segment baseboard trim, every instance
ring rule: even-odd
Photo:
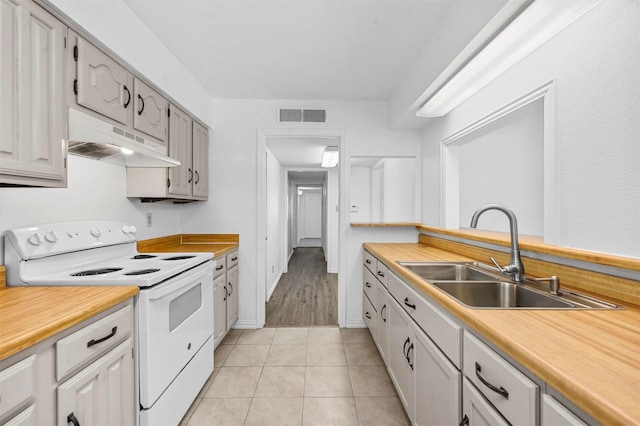
[[[233,325],[232,329],[257,329],[257,323],[255,320],[251,321],[247,320],[239,320]]]
[[[364,320],[350,320],[352,321],[347,321],[346,324],[345,328],[367,328],[367,326]]]
[[[279,282],[283,274],[283,271],[281,270],[274,281],[271,287],[268,289],[266,301],[269,302],[269,301]]]

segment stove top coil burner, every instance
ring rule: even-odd
[[[140,254],[132,257],[131,259],[134,260],[148,259],[158,257],[155,255]]]
[[[176,260],[181,260],[190,259],[196,257],[193,255],[183,255],[181,256],[174,256],[166,258],[161,259],[164,260],[173,261]]]
[[[99,268],[101,269],[88,270],[75,273],[71,274],[71,276],[77,277],[88,276],[101,275],[119,271],[123,269],[124,268]]]
[[[148,269],[145,269],[137,270],[125,273],[123,275],[131,276],[136,275],[142,275],[154,273],[160,271],[160,269],[157,269],[152,268]]]

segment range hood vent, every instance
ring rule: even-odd
[[[69,130],[68,153],[74,155],[128,167],[175,167],[180,165],[180,161],[167,156],[168,148],[148,138],[132,133],[128,130],[113,125],[93,116],[69,107]]]

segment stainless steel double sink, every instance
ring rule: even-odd
[[[562,289],[559,295],[550,294],[547,286],[538,282],[527,279],[521,283],[512,282],[499,272],[493,270],[490,266],[477,262],[397,262],[402,266],[442,291],[460,303],[471,308],[482,309],[617,309],[617,305],[588,296]]]

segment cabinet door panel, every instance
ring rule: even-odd
[[[169,120],[169,156],[177,159],[181,162],[181,166],[169,168],[170,184],[168,193],[172,195],[178,195],[191,196],[192,192],[193,171],[192,166],[192,119],[178,108],[171,106],[171,112]]]
[[[208,130],[204,127],[195,122],[193,124],[193,171],[194,175],[193,182],[193,196],[202,199],[208,199],[208,185],[209,143]]]
[[[135,108],[133,126],[136,129],[156,138],[161,141],[166,142],[167,138],[168,121],[168,117],[167,113],[169,104],[167,100],[153,89],[140,80],[135,79],[135,93],[134,100]]]
[[[389,324],[389,341],[388,364],[390,375],[396,387],[399,396],[411,420],[413,420],[412,406],[413,392],[413,371],[410,365],[410,353],[409,349],[411,344],[410,329],[410,322],[411,320],[402,307],[390,297],[388,302],[389,310],[389,314],[388,318]]]
[[[104,377],[105,381],[104,385],[106,393],[107,403],[106,415],[104,419],[104,425],[114,425],[131,426],[135,423],[134,419],[135,409],[134,410],[133,379],[134,375],[133,368],[132,344],[121,347],[119,351],[110,357],[111,361],[107,364]]]
[[[226,330],[226,301],[227,297],[226,278],[224,273],[214,279],[214,345],[217,346],[222,339]]]
[[[232,328],[232,327],[238,319],[239,305],[238,279],[239,267],[235,266],[227,271],[227,290],[228,294],[227,299],[227,331]]]
[[[509,424],[484,398],[475,388],[475,386],[465,377],[463,380],[463,419],[461,424],[465,424],[469,426],[509,426]]]
[[[25,2],[23,7],[17,7],[14,2],[3,0],[1,16],[3,38],[1,55],[2,91],[2,123],[0,149],[0,172],[30,179],[41,179],[44,186],[62,186],[66,180],[65,151],[66,126],[62,91],[65,71],[64,48],[65,26],[42,8],[30,2]]]
[[[378,281],[376,285],[378,294],[378,310],[377,314],[378,324],[378,339],[376,343],[379,351],[385,363],[388,364],[389,338],[389,323],[388,319],[389,313],[388,298],[389,298],[387,290],[383,285],[383,284]]]
[[[414,323],[415,345],[415,415],[414,424],[419,425],[460,425],[461,380],[462,374],[448,359],[432,341]]]
[[[133,77],[121,66],[97,48],[85,40],[78,38],[77,80],[78,84],[77,103],[123,124],[127,124],[133,107]]]

